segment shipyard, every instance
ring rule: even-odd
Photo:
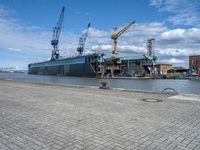
[[[146,46],[146,52],[143,54],[135,54],[131,57],[120,55],[117,45],[119,37],[123,35],[131,26],[135,26],[136,22],[137,21],[133,21],[119,29],[115,27],[114,32],[111,37],[114,43],[112,52],[105,54],[106,53],[97,52],[83,56],[84,48],[90,29],[91,22],[89,23],[83,34],[80,38],[77,50],[77,56],[72,57],[68,58],[61,58],[58,45],[64,16],[65,7],[63,7],[58,21],[56,25],[53,30],[53,36],[51,42],[52,47],[53,47],[50,61],[39,62],[37,63],[32,63],[28,65],[28,74],[51,75],[76,76],[85,77],[93,77],[120,78],[135,78],[133,77],[142,78],[146,78],[153,79],[168,78],[182,78],[191,79],[187,77],[194,74],[196,77],[200,76],[200,64],[196,64],[197,60],[190,62],[190,69],[180,68],[175,68],[170,64],[159,64],[156,60],[158,59],[155,53],[155,45],[156,39],[153,38],[147,39]],[[200,58],[199,56],[194,57],[199,60]],[[197,66],[191,66],[195,64]],[[199,79],[198,77],[194,79]]]
[[[29,1],[23,0],[17,1],[0,1],[0,109],[0,150],[200,150],[200,43],[200,29],[199,10],[200,2],[196,0],[192,3],[188,0],[173,1],[161,0],[147,0],[143,1],[137,0],[103,0],[99,1],[85,0],[67,0],[51,1],[39,0]]]

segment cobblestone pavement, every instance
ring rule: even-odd
[[[39,150],[43,149],[68,150],[129,150],[190,150],[200,150],[200,102],[196,101],[187,101],[171,99],[166,98],[170,95],[166,95],[138,92],[133,92],[114,90],[104,90],[85,88],[68,87],[53,85],[24,83],[16,81],[8,81],[0,80],[0,150]],[[144,98],[154,98],[162,100],[162,102],[150,102],[140,101]]]

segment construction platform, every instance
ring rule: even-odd
[[[36,84],[19,81],[5,80],[0,80],[0,149],[5,150],[38,150],[44,149],[47,150],[53,149],[58,150],[78,150],[82,149],[89,150],[121,150],[151,150],[149,149],[158,150],[192,150],[200,150],[200,96],[196,95],[176,95],[134,91],[118,90],[106,90],[91,88],[68,87],[59,85],[49,84]]]

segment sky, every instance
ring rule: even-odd
[[[65,6],[65,14],[59,44],[60,54],[65,57],[69,57],[78,55],[77,50],[79,38],[84,31],[88,23],[91,22],[91,27],[89,31],[89,35],[85,47],[84,54],[95,52],[111,53],[113,48],[113,42],[111,38],[114,27],[122,28],[130,22],[134,20],[136,21],[135,25],[131,27],[128,31],[119,37],[118,42],[118,48],[119,52],[127,55],[142,54],[146,54],[146,42],[148,38],[156,38],[155,53],[158,58],[158,63],[169,63],[175,66],[179,66],[188,67],[188,55],[200,55],[200,0],[112,0],[28,0],[0,0],[0,68],[9,67],[27,68],[29,63],[47,60],[51,57],[51,53],[52,47],[50,43],[53,34],[52,30],[58,20],[62,7]]]

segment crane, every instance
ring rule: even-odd
[[[53,29],[53,34],[51,42],[51,44],[53,47],[52,53],[51,60],[59,59],[59,51],[58,47],[59,39],[61,31],[63,21],[64,17],[64,13],[65,7],[63,7],[61,12],[60,17],[56,25]]]
[[[149,39],[147,41],[147,54],[145,55],[146,54],[142,55],[147,59],[150,60],[153,65],[155,65],[156,58],[155,53],[155,39],[153,38]]]
[[[147,52],[146,56],[145,53],[143,56],[148,60],[150,64],[146,65],[146,68],[149,70],[150,74],[154,74],[155,76],[156,71],[155,73],[155,68],[157,57],[155,55],[155,39],[153,38],[149,39],[147,41]]]
[[[120,36],[125,32],[134,24],[135,24],[135,21],[130,22],[127,26],[126,26],[120,30],[118,32],[116,27],[115,29],[114,27],[114,32],[112,36],[111,37],[114,41],[114,48],[112,52],[114,54],[118,54],[117,45],[117,40],[119,36]]]
[[[79,53],[79,55],[82,55],[84,49],[85,43],[89,33],[89,30],[91,23],[88,23],[88,25],[85,32],[84,33],[79,39],[79,45],[77,49],[77,50]]]

